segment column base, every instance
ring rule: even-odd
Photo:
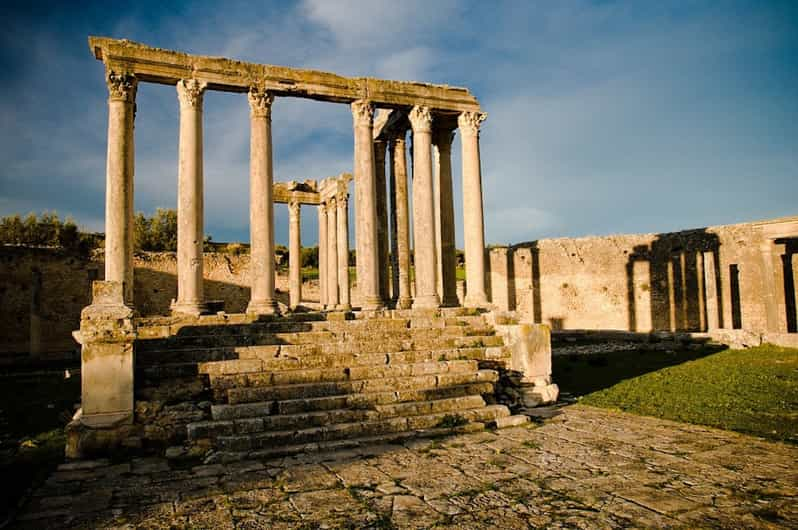
[[[364,298],[361,309],[366,311],[370,311],[384,309],[385,305],[382,299],[378,296],[368,296]]]
[[[418,308],[423,309],[431,309],[440,307],[440,301],[437,294],[434,295],[416,296],[412,304],[412,308],[414,309]]]
[[[479,308],[483,308],[488,306],[489,304],[487,297],[484,293],[478,293],[472,294],[467,292],[463,304],[464,307]]]
[[[246,311],[247,314],[258,315],[270,315],[279,314],[279,308],[275,300],[251,300],[248,305]]]
[[[396,303],[396,308],[399,309],[410,309],[412,306],[412,298],[408,297],[404,298],[399,298]]]
[[[208,306],[203,302],[188,302],[174,301],[171,305],[170,310],[171,308],[172,313],[176,313],[194,316],[199,316],[208,312]]]

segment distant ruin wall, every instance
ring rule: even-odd
[[[610,329],[647,332],[653,330],[692,331],[723,328],[740,328],[761,332],[767,330],[765,295],[766,289],[762,248],[770,243],[762,236],[761,223],[748,223],[661,234],[549,239],[489,250],[489,281],[493,303],[502,309],[517,310],[534,322],[549,323],[553,329]],[[794,251],[789,244],[776,248],[771,257],[777,310],[781,323],[776,332],[785,333],[789,324],[787,315],[795,311],[794,284],[782,279],[796,274],[791,265]],[[792,301],[789,292],[792,284]]]

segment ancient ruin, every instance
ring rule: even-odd
[[[92,304],[84,309],[75,337],[82,346],[82,408],[68,428],[68,456],[81,457],[125,448],[202,456],[208,461],[225,461],[455,430],[474,430],[488,423],[503,426],[529,421],[525,415],[512,416],[507,405],[532,406],[557,400],[557,387],[551,383],[550,338],[546,325],[525,323],[488,311],[478,127],[486,116],[468,90],[446,86],[344,77],[326,73],[189,55],[120,40],[90,37],[89,47],[105,67],[109,96],[105,279],[94,282]],[[175,85],[180,109],[178,188],[177,298],[171,304],[172,316],[149,317],[138,312],[134,292],[133,239],[134,123],[136,90],[140,81]],[[244,314],[224,313],[223,302],[206,299],[203,282],[203,93],[209,89],[246,93],[250,106],[250,298]],[[303,97],[351,105],[354,135],[354,173],[316,181],[273,183],[271,108],[279,97]],[[320,311],[302,312],[300,213],[302,204],[319,205]],[[467,285],[462,308],[456,294],[451,142],[458,128],[462,139],[462,177]],[[289,308],[282,312],[275,296],[274,205],[287,202],[290,212]],[[350,297],[349,270],[348,183],[354,180],[357,304]],[[409,234],[407,132],[412,133],[412,211],[415,239]],[[413,239],[415,290],[411,290],[410,244]],[[390,160],[390,201],[385,167]]]

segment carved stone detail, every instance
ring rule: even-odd
[[[355,127],[361,126],[372,127],[373,125],[373,117],[375,109],[374,105],[369,100],[356,100],[351,103],[351,107],[353,116],[353,122]]]
[[[431,132],[432,120],[432,116],[429,107],[424,106],[414,106],[411,110],[408,117],[414,132]]]
[[[481,123],[488,117],[486,113],[468,111],[461,113],[458,117],[458,125],[463,135],[478,135]]]
[[[292,218],[294,217],[298,217],[300,213],[300,202],[295,200],[292,200],[288,202],[289,213]]]
[[[252,116],[257,117],[264,117],[270,120],[271,114],[271,109],[274,98],[272,93],[257,87],[253,86],[249,88],[248,99],[250,106]]]
[[[111,70],[107,72],[106,80],[109,92],[109,99],[113,101],[122,101],[131,103],[135,102],[138,81],[135,75],[127,73],[119,73]]]
[[[202,106],[204,90],[207,86],[206,82],[193,79],[183,79],[177,82],[176,87],[181,108],[182,107],[188,107],[201,110]]]

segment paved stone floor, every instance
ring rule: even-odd
[[[15,524],[27,528],[301,528],[562,528],[695,527],[747,528],[798,527],[798,447],[768,442],[739,434],[581,406],[571,406],[542,425],[460,435],[434,440],[413,440],[400,445],[383,445],[269,461],[173,468],[163,459],[140,459],[127,463],[90,462],[62,466],[33,497]]]

